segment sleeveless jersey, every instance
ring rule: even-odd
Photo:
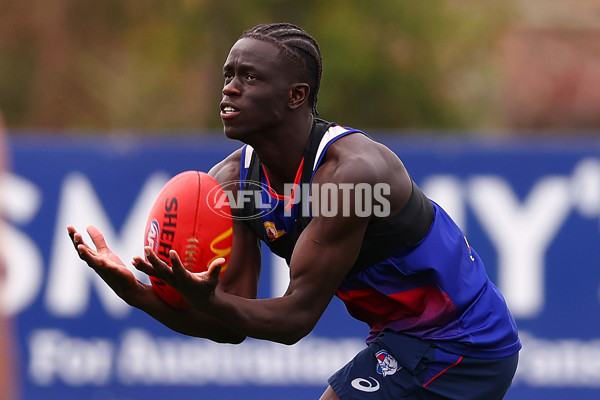
[[[371,329],[366,342],[370,342],[386,328],[433,342],[438,346],[454,353],[481,358],[499,358],[515,354],[521,347],[515,322],[500,292],[488,278],[484,265],[476,252],[470,247],[464,234],[441,207],[426,197],[413,181],[412,193],[406,206],[398,213],[382,221],[371,222],[367,227],[358,258],[336,293],[353,317],[367,323]],[[252,148],[246,144],[242,152],[240,171],[240,189],[247,189],[250,183],[270,189],[260,191],[260,202],[246,202],[242,215],[246,223],[274,253],[286,259],[289,264],[296,241],[311,219],[305,190],[291,191],[287,197],[273,193],[268,183],[268,178]],[[310,184],[329,146],[336,140],[349,134],[365,134],[360,131],[316,119],[306,147],[303,160],[294,187],[301,188],[302,184]]]

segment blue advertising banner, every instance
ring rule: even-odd
[[[112,135],[99,137],[75,138],[41,136],[12,138],[12,170],[4,177],[0,204],[7,219],[2,227],[2,250],[7,260],[6,281],[0,289],[0,303],[5,313],[13,317],[22,399],[242,399],[317,399],[326,387],[326,378],[364,347],[367,326],[352,319],[338,299],[334,300],[313,332],[293,347],[250,339],[240,345],[225,345],[174,333],[143,313],[127,306],[77,257],[66,232],[66,225],[73,225],[81,231],[91,224],[101,228],[109,245],[126,263],[141,252],[147,215],[158,191],[171,176],[186,170],[206,171],[240,145],[214,136],[144,138]],[[600,393],[600,307],[600,142],[592,140],[525,140],[505,142],[476,141],[459,139],[402,139],[385,136],[379,138],[399,155],[417,182],[431,198],[444,206],[465,231],[471,243],[485,261],[491,278],[502,290],[517,321],[524,346],[517,375],[506,399],[597,399]],[[288,272],[284,262],[264,249],[259,297],[280,296],[285,291]]]

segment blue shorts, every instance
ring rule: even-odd
[[[329,378],[328,382],[340,400],[380,400],[421,399],[494,400],[502,399],[510,386],[518,363],[518,353],[508,357],[497,359],[477,359],[449,353],[429,342],[395,332],[385,331],[372,343],[345,366]]]

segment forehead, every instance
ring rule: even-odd
[[[280,49],[268,42],[251,38],[242,38],[233,45],[225,62],[225,66],[232,66],[236,64],[251,65],[255,67],[280,67],[282,62],[282,57],[280,57]]]

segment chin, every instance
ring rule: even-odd
[[[272,127],[264,125],[257,125],[249,126],[246,124],[231,124],[229,125],[224,125],[224,133],[227,138],[240,141],[246,144],[251,144],[257,141],[263,140],[270,136],[270,132],[272,132]]]
[[[243,138],[248,136],[248,132],[246,130],[238,128],[230,127],[225,126],[223,130],[224,133],[227,138],[234,140],[238,140],[244,142]]]

